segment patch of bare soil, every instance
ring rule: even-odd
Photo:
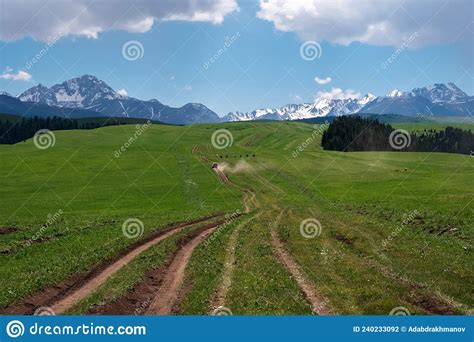
[[[140,253],[169,236],[191,225],[207,221],[223,215],[222,213],[216,213],[206,217],[186,222],[182,222],[170,225],[160,230],[154,232],[144,239],[136,242],[114,257],[101,263],[94,267],[90,271],[80,273],[73,276],[59,284],[51,286],[40,292],[34,294],[17,304],[4,308],[0,308],[0,314],[21,315],[33,314],[38,307],[45,306],[52,307],[56,314],[60,314],[80,300],[84,298],[126,264]]]
[[[179,306],[181,287],[184,277],[184,271],[191,255],[194,249],[216,228],[225,222],[225,221],[211,223],[190,232],[178,240],[176,249],[161,267],[149,270],[142,281],[135,285],[133,289],[120,298],[90,311],[91,314],[108,315],[121,315],[164,314],[170,314]]]
[[[313,311],[319,315],[328,315],[332,314],[332,310],[327,304],[326,299],[320,294],[316,292],[313,285],[288,252],[278,236],[277,230],[276,229],[284,211],[282,211],[272,226],[271,231],[271,241],[278,258],[294,278],[310,304]]]
[[[216,229],[218,225],[215,226],[201,232],[195,237],[187,243],[180,249],[167,269],[160,287],[157,292],[154,299],[147,310],[147,314],[154,315],[167,315],[171,313],[174,307],[178,305],[179,294],[183,283],[186,267],[195,248],[203,241]]]
[[[441,302],[441,301],[434,297],[423,296],[424,297],[410,301],[410,303],[422,309],[431,314],[440,315],[455,315],[457,314],[454,310],[452,306],[446,303]]]
[[[335,235],[335,239],[339,241],[348,246],[353,246],[354,242],[354,240],[349,238],[342,234],[339,233]]]
[[[17,228],[11,227],[0,227],[0,235],[2,235],[12,233],[17,231]]]

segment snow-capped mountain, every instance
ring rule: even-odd
[[[52,116],[73,118],[96,117],[103,117],[103,114],[90,110],[78,108],[70,108],[66,109],[61,107],[48,105],[40,103],[28,101],[22,101],[17,98],[12,96],[4,92],[0,94],[0,113],[18,115],[25,117],[32,117],[36,116],[41,117],[52,117]]]
[[[452,103],[462,101],[466,99],[468,95],[460,89],[452,82],[448,82],[447,84],[436,84],[422,88],[416,88],[406,95],[411,96],[420,96],[424,97],[428,99],[434,103],[442,103],[447,102]]]
[[[45,105],[65,108],[80,109],[97,112],[103,116],[143,118],[176,124],[187,124],[209,122],[219,122],[219,116],[202,104],[189,103],[179,108],[174,108],[163,104],[155,99],[146,101],[122,95],[117,92],[109,86],[103,81],[91,75],[85,75],[83,76],[71,79],[59,84],[54,85],[49,88],[41,84],[31,88],[19,95],[18,99],[24,102],[33,102]]]
[[[336,116],[352,114],[357,112],[377,97],[370,93],[359,99],[331,99],[323,98],[313,103],[295,104],[291,104],[278,108],[259,109],[248,113],[236,112],[232,112],[223,117],[223,121],[239,121],[262,120],[296,120],[327,116]]]
[[[424,115],[465,116],[474,114],[474,97],[468,95],[460,89],[454,83],[450,82],[445,84],[441,83],[434,84],[426,87],[416,88],[407,92],[402,92],[398,90],[394,90],[385,97],[379,97],[360,110],[363,113],[389,114],[414,115]]]
[[[370,93],[361,98],[331,99],[326,97],[317,99],[314,103],[290,104],[275,108],[258,109],[251,112],[232,112],[221,118],[215,113],[202,104],[190,103],[178,108],[168,106],[155,99],[146,101],[126,96],[114,90],[104,82],[91,75],[85,75],[49,87],[39,84],[19,95],[16,99],[5,93],[0,94],[0,112],[30,116],[34,115],[47,116],[57,115],[70,117],[99,116],[142,118],[157,120],[167,123],[180,124],[205,123],[224,121],[279,120],[294,120],[354,114],[396,114],[408,116],[429,115],[461,116],[472,115],[474,111],[474,97],[468,95],[451,82],[445,84],[441,83],[404,92],[396,89],[384,96],[376,96]]]
[[[84,75],[84,76],[68,80],[60,84],[56,84],[49,88],[41,84],[31,88],[18,96],[21,101],[30,101],[50,105],[71,108],[80,108],[91,109],[103,100],[126,100],[125,96],[120,95],[104,82],[91,75]]]
[[[223,117],[223,121],[277,120],[295,120],[329,116],[336,116],[360,113],[379,114],[398,114],[412,116],[421,115],[432,115],[463,116],[474,113],[474,97],[468,95],[457,87],[454,83],[450,82],[446,84],[436,84],[421,88],[416,88],[408,92],[403,92],[397,89],[393,90],[385,96],[376,96],[370,93],[362,98],[334,99],[321,98],[312,103],[292,104],[277,108],[259,109],[248,113],[232,112]]]

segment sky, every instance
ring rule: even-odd
[[[472,96],[474,92],[474,2],[470,0],[304,0],[267,0],[261,1],[239,0],[117,0],[113,1],[99,0],[0,0],[0,90],[15,95],[39,83],[49,86],[86,74],[94,75],[122,94],[146,100],[154,98],[167,105],[178,107],[190,102],[201,102],[221,116],[233,111],[245,112],[260,108],[276,107],[291,103],[312,102],[321,97],[330,98],[360,97],[370,92],[376,95],[384,95],[395,89],[405,90],[450,81]]]

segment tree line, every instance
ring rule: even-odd
[[[14,120],[8,119],[0,119],[0,144],[14,144],[28,139],[34,136],[36,132],[42,129],[55,130],[92,129],[107,126],[125,124],[126,122],[115,119],[111,120],[88,120],[80,119],[82,120],[55,117],[40,118],[36,116],[31,118],[23,118]]]
[[[448,127],[439,131],[431,129],[426,129],[420,132],[412,133],[402,130],[396,130],[390,124],[382,123],[376,119],[370,118],[364,118],[357,116],[342,116],[334,119],[322,136],[322,147],[326,150],[349,151],[400,151],[423,152],[442,152],[468,154],[474,153],[474,134],[469,130],[464,130],[460,128]]]

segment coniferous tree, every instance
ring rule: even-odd
[[[390,140],[391,133],[395,130],[391,125],[382,123],[375,119],[356,116],[342,116],[334,119],[322,136],[322,147],[327,150],[348,151],[409,151],[432,152],[441,152],[471,154],[474,150],[474,134],[469,130],[464,130],[459,128],[447,127],[444,130],[438,131],[432,129],[428,130],[424,130],[420,133],[409,133],[409,140],[411,142],[399,150],[393,147]]]

